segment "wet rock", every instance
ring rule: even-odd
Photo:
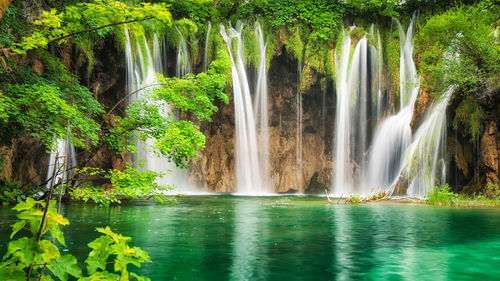
[[[480,168],[484,171],[486,178],[487,183],[498,184],[499,182],[499,158],[497,142],[496,143],[498,130],[497,125],[494,121],[490,121],[487,125],[484,133],[481,138],[480,147]]]
[[[321,194],[325,192],[326,189],[327,191],[327,185],[326,185],[322,183],[318,180],[319,176],[320,175],[316,172],[311,178],[307,187],[305,191],[306,194]]]

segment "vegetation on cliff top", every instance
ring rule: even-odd
[[[381,0],[361,1],[313,0],[237,1],[221,0],[153,1],[149,3],[93,0],[89,1],[31,1],[11,4],[0,21],[0,45],[2,49],[0,76],[0,137],[2,145],[9,146],[17,139],[27,135],[37,138],[50,148],[56,139],[65,137],[68,130],[70,140],[75,146],[93,150],[107,143],[118,152],[132,150],[134,146],[129,137],[134,134],[143,139],[154,137],[157,141],[155,148],[158,153],[168,157],[179,166],[186,167],[188,159],[196,157],[197,151],[204,148],[204,137],[192,122],[161,116],[156,105],[141,100],[130,105],[122,117],[116,112],[104,113],[107,108],[97,102],[92,93],[66,67],[54,50],[75,47],[79,58],[86,58],[88,72],[92,71],[94,46],[105,38],[114,37],[119,46],[125,41],[123,26],[138,36],[159,32],[167,35],[167,45],[176,48],[181,33],[188,41],[193,62],[198,62],[199,38],[207,32],[207,20],[214,24],[209,39],[208,56],[216,66],[207,72],[182,79],[159,77],[158,83],[162,86],[150,92],[151,99],[169,103],[201,120],[208,120],[217,109],[213,104],[217,100],[228,101],[223,91],[228,65],[228,61],[216,27],[217,23],[229,24],[242,20],[259,20],[266,31],[269,59],[285,50],[297,59],[302,67],[302,79],[299,90],[304,92],[315,83],[317,72],[323,77],[322,85],[326,85],[325,79],[335,79],[335,68],[333,60],[338,35],[344,26],[359,23],[360,27],[353,30],[357,37],[365,36],[368,23],[377,22],[380,28],[385,63],[395,82],[397,77],[397,32],[389,32],[394,17],[407,18],[416,12],[421,13],[416,40],[416,52],[425,87],[437,92],[451,82],[459,85],[461,90],[454,100],[456,107],[453,123],[456,129],[461,128],[476,141],[482,131],[488,103],[498,97],[499,81],[499,47],[492,31],[498,25],[499,9],[494,0],[474,1],[436,1],[413,0],[409,1]],[[251,55],[255,35],[250,32],[244,36]],[[447,59],[449,53],[460,53],[460,60]],[[144,118],[144,112],[148,112],[148,118]]]

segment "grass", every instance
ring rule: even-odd
[[[486,188],[485,194],[475,195],[459,194],[451,191],[449,186],[446,183],[444,186],[438,187],[434,187],[427,195],[425,203],[432,205],[447,206],[470,207],[500,207],[500,190],[498,185],[489,184]]]

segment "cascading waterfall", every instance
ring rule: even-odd
[[[401,110],[395,115],[390,116],[382,122],[375,136],[371,155],[368,168],[368,176],[365,182],[363,190],[368,193],[371,189],[378,189],[387,190],[394,184],[400,174],[405,153],[411,142],[412,134],[410,124],[412,119],[414,106],[418,95],[419,87],[419,79],[413,59],[413,26],[414,20],[412,19],[406,33],[406,35],[400,23],[396,20],[398,25],[400,40],[400,106]]]
[[[131,93],[138,91],[130,97],[130,103],[142,98],[147,98],[147,90],[140,90],[148,86],[155,83],[155,75],[158,73],[163,73],[162,48],[156,35],[152,37],[153,52],[151,52],[148,42],[145,36],[133,38],[136,43],[136,50],[137,56],[134,56],[131,39],[128,30],[124,29],[127,41],[125,46],[128,90]],[[186,171],[178,168],[165,157],[158,156],[153,152],[151,148],[154,143],[151,139],[144,141],[136,140],[137,146],[137,152],[134,156],[134,162],[137,163],[145,159],[144,168],[153,171],[167,173],[164,177],[157,180],[158,184],[169,185],[175,185],[179,187],[175,192],[190,192],[194,187],[188,185]],[[168,104],[162,104],[164,111],[161,113],[166,116],[172,110]]]
[[[259,51],[260,57],[258,71],[257,75],[256,94],[254,106],[255,117],[257,121],[257,128],[260,132],[259,145],[259,161],[261,169],[261,179],[264,187],[269,188],[270,186],[269,172],[270,168],[269,163],[269,141],[268,118],[268,96],[266,54],[266,45],[260,24],[257,21],[255,31],[259,40]]]
[[[351,43],[351,39],[348,33],[347,34],[344,29],[343,34],[342,47],[340,56],[336,56],[336,68],[337,78],[336,85],[337,97],[336,120],[336,146],[335,153],[336,157],[335,162],[336,163],[335,180],[333,184],[334,192],[340,194],[347,194],[351,189],[351,183],[350,181],[351,175],[348,170],[349,162],[348,163],[350,148],[349,132],[350,124],[350,118],[349,113],[350,99],[349,90],[347,82],[347,78],[349,63],[349,56]]]
[[[440,101],[431,108],[421,125],[416,132],[413,141],[409,147],[405,157],[404,166],[401,178],[406,179],[408,183],[407,196],[423,198],[437,182],[438,175],[440,183],[444,185],[445,176],[444,153],[446,134],[446,110],[449,100],[456,88],[455,85],[449,87]]]
[[[233,96],[235,113],[236,139],[236,173],[237,189],[238,193],[250,194],[270,192],[269,183],[268,169],[264,171],[262,167],[269,167],[268,163],[261,163],[268,161],[267,152],[269,148],[262,148],[259,144],[257,133],[258,124],[260,124],[261,140],[267,132],[267,115],[267,89],[263,90],[267,84],[267,80],[265,62],[265,52],[266,48],[264,44],[262,33],[258,24],[257,27],[260,46],[260,62],[257,86],[256,100],[263,104],[259,105],[252,103],[252,98],[245,66],[243,60],[243,42],[241,36],[243,25],[241,25],[236,29],[230,26],[228,35],[224,26],[221,24],[220,32],[228,48],[232,64]],[[236,39],[236,51],[233,50],[233,39]],[[259,122],[255,113],[259,109],[259,117],[261,121]],[[267,143],[267,139],[260,144]]]
[[[377,79],[379,65],[378,52],[376,46],[369,46],[366,36],[360,39],[351,55],[351,38],[349,32],[343,30],[341,54],[336,54],[336,67],[337,79],[336,83],[337,101],[336,124],[335,161],[336,165],[334,181],[334,194],[338,195],[354,193],[356,184],[353,178],[363,177],[365,162],[365,156],[372,133],[369,123],[370,116],[376,115],[379,100],[380,84],[372,82]]]
[[[176,77],[182,78],[183,77],[187,74],[192,72],[191,61],[189,51],[186,40],[181,32],[177,29],[179,36],[179,41],[177,57],[176,70]]]

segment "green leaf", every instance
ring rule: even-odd
[[[51,241],[47,240],[42,240],[38,242],[38,245],[41,251],[40,257],[42,258],[43,262],[48,263],[49,263],[60,255],[60,253],[58,249]]]
[[[67,254],[69,255],[59,256],[46,267],[57,277],[63,281],[68,280],[68,274],[72,276],[77,278],[82,277],[82,270],[78,267],[76,258],[74,256]]]
[[[98,269],[105,270],[108,257],[113,253],[113,249],[109,246],[114,241],[109,237],[105,236],[101,236],[87,245],[93,249],[89,254],[88,258],[84,261],[87,263],[87,270],[89,274],[95,273]]]
[[[66,246],[63,233],[60,229],[59,225],[55,225],[50,228],[50,231],[52,239],[57,240],[61,245]]]
[[[15,234],[19,231],[26,225],[27,221],[23,220],[21,220],[17,222],[13,225],[12,226],[13,229],[11,234],[10,239],[12,239]]]
[[[18,269],[15,265],[11,265],[11,266],[4,267],[0,267],[0,280],[9,281],[22,281],[26,280],[26,273],[22,270]]]
[[[97,272],[88,277],[83,277],[78,279],[78,281],[103,281],[116,280],[120,280],[120,276],[116,274],[110,273],[106,271],[100,271],[102,272]]]
[[[31,264],[33,261],[34,255],[36,251],[36,243],[35,238],[23,237],[17,240],[9,242],[8,246],[8,250],[3,259],[6,260],[10,257],[11,262],[19,262],[25,264]]]

